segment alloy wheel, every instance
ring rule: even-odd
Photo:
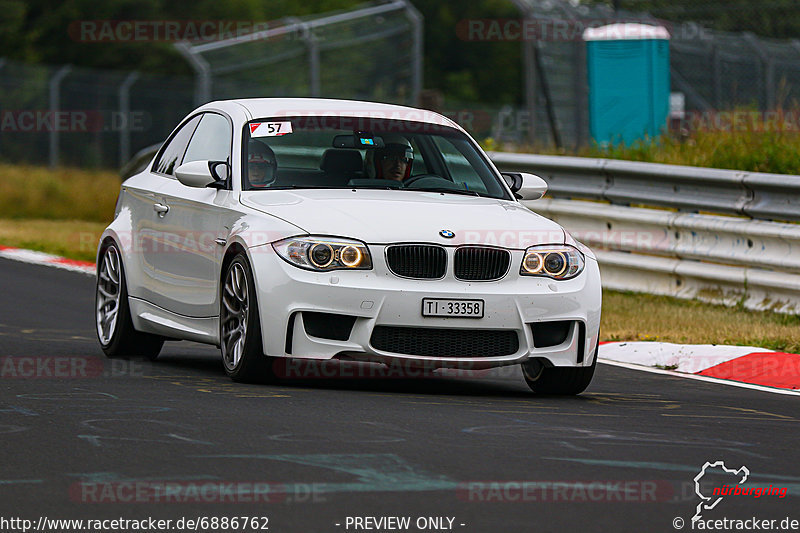
[[[228,272],[223,289],[222,298],[221,327],[221,346],[224,362],[227,368],[231,370],[237,367],[244,351],[247,329],[249,309],[247,276],[241,263],[234,262]]]
[[[103,345],[108,345],[111,341],[116,329],[120,301],[121,275],[119,254],[115,246],[110,246],[104,253],[99,271],[97,286],[96,311],[96,323],[99,338]]]

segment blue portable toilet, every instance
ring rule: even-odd
[[[583,35],[587,48],[587,64],[589,92],[589,115],[591,136],[600,145],[621,143],[630,144],[647,136],[659,136],[667,125],[670,90],[669,33],[664,27],[632,23],[619,23],[585,30]]]

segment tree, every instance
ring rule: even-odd
[[[748,31],[764,37],[779,38],[795,38],[800,32],[800,12],[796,0],[761,0],[757,2],[750,0],[616,0],[621,10],[632,12],[648,12],[657,17],[672,22],[694,21],[714,30],[737,32]],[[596,3],[614,4],[609,0],[598,0]]]
[[[441,89],[447,99],[468,103],[519,104],[522,100],[522,72],[521,43],[516,41],[498,41],[486,42],[466,41],[459,31],[469,19],[511,18],[518,19],[521,15],[509,0],[485,0],[481,2],[464,2],[456,0],[415,0],[414,4],[425,17],[425,87]]]
[[[101,36],[100,31],[81,32],[97,21],[231,21],[276,22],[286,16],[305,16],[343,9],[351,9],[361,4],[361,0],[268,0],[122,0],[0,0],[3,17],[0,21],[0,41],[3,58],[25,62],[53,64],[70,64],[79,67],[140,71],[150,73],[192,75],[192,69],[167,40],[122,41],[102,38],[94,40],[86,36]],[[472,19],[519,18],[520,14],[509,0],[483,0],[479,2],[464,2],[460,0],[412,0],[425,18],[425,87],[441,91],[450,103],[520,104],[522,100],[522,80],[521,45],[517,41],[483,42],[464,41],[458,34],[459,23]]]
[[[229,0],[225,2],[214,0],[27,0],[0,0],[4,16],[0,21],[0,33],[4,57],[15,60],[56,64],[68,63],[76,66],[189,75],[192,71],[168,40],[133,40],[119,41],[104,39],[94,41],[82,38],[92,33],[81,33],[81,24],[96,21],[237,21],[259,23],[273,22],[285,16],[299,16],[349,7],[355,4],[356,0],[309,0],[299,3],[288,0],[271,0],[267,3],[260,0]]]

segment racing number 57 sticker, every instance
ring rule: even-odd
[[[263,137],[281,136],[292,133],[292,124],[289,120],[284,122],[276,122],[254,123],[249,124],[251,135],[252,138]]]

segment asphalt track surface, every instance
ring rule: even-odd
[[[698,502],[692,480],[706,462],[722,460],[728,468],[748,467],[754,486],[787,487],[787,496],[727,496],[712,509],[703,511],[703,519],[735,519],[800,520],[799,399],[770,393],[641,372],[601,364],[588,391],[575,398],[538,397],[529,392],[516,367],[479,376],[417,379],[296,379],[276,385],[236,385],[225,376],[216,348],[185,342],[168,342],[158,361],[105,359],[96,342],[92,316],[94,281],[90,276],[4,260],[0,260],[0,317],[2,473],[0,477],[0,518],[49,519],[171,519],[207,517],[268,517],[268,528],[243,530],[279,532],[410,531],[517,532],[550,531],[675,531],[673,521],[680,516],[687,531]],[[356,527],[355,517],[409,517],[409,529],[377,528],[372,521]],[[444,528],[422,528],[427,517],[447,517]],[[207,483],[229,488],[200,496],[197,489]],[[181,488],[167,497],[167,485]],[[733,476],[714,483],[737,483]],[[34,357],[48,363],[36,369]]]

